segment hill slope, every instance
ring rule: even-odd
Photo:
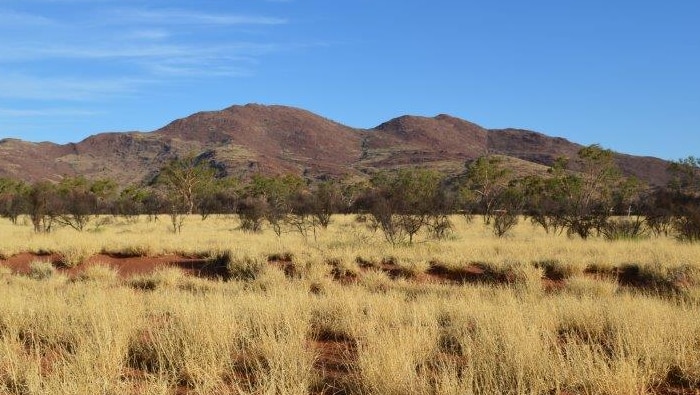
[[[294,173],[313,178],[356,176],[382,169],[418,165],[431,167],[450,172],[463,170],[464,162],[489,153],[507,156],[517,159],[520,167],[531,165],[532,171],[539,171],[560,156],[574,157],[582,146],[564,139],[551,137],[535,132],[515,129],[489,130],[464,120],[446,115],[432,117],[404,116],[390,120],[372,129],[355,129],[324,118],[305,110],[290,107],[250,104],[243,106],[233,106],[220,111],[202,112],[177,120],[153,132],[104,133],[92,136],[78,143],[59,145],[51,143],[30,143],[14,139],[0,140],[0,175],[32,181],[42,179],[57,180],[66,175],[83,175],[89,178],[112,178],[123,184],[149,179],[170,159],[178,155],[207,152],[208,156],[228,173],[243,176],[257,172],[272,173]],[[665,185],[667,162],[656,158],[616,154],[616,161],[625,174],[636,176],[653,185]]]

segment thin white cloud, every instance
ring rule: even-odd
[[[164,29],[138,29],[124,34],[124,38],[130,40],[140,40],[159,41],[164,40],[170,37],[171,35],[169,31]]]
[[[242,67],[232,67],[223,65],[217,66],[212,66],[203,64],[198,66],[194,65],[171,63],[153,63],[145,65],[150,69],[152,73],[164,77],[248,77],[254,74],[250,69]]]
[[[47,77],[38,77],[20,74],[11,74],[1,73],[0,78],[0,98],[11,99],[81,101],[98,100],[116,96],[126,96],[134,94],[141,87],[148,81],[124,78],[106,79],[91,79],[64,77],[51,78]]]
[[[47,44],[32,46],[25,46],[20,43],[9,45],[4,45],[7,51],[7,56],[0,57],[0,63],[7,63],[34,60],[61,59],[89,60],[112,59],[138,60],[143,59],[161,59],[165,61],[191,60],[193,59],[215,61],[219,60],[223,61],[238,60],[261,55],[280,50],[281,46],[277,44],[269,43],[239,42],[209,46],[205,45],[198,46],[194,45],[159,43],[140,45],[133,43],[120,44],[88,43],[81,45]]]
[[[13,11],[11,10],[0,10],[0,25],[4,28],[24,28],[22,29],[41,27],[54,27],[59,25],[57,22],[49,18],[39,15]]]
[[[170,25],[220,25],[224,26],[241,25],[279,25],[288,23],[287,19],[264,16],[229,14],[217,14],[196,12],[188,10],[178,9],[163,9],[155,10],[133,9],[125,9],[123,10],[115,10],[109,11],[109,22],[120,24],[147,24]]]
[[[258,42],[245,40],[251,36],[241,27],[261,29],[288,23],[287,19],[260,15],[246,15],[227,12],[218,13],[181,9],[106,8],[96,11],[76,5],[65,4],[68,9],[74,9],[77,13],[45,14],[57,19],[50,19],[42,15],[0,10],[0,99],[58,101],[73,102],[142,95],[155,84],[169,84],[196,79],[223,77],[248,77],[255,74],[255,67],[263,55],[289,50],[293,47],[269,40]],[[26,0],[36,2],[46,1],[71,2],[80,0]],[[91,77],[79,78],[80,70],[88,71]],[[6,108],[5,115],[13,113]],[[124,7],[129,5],[114,1]]]
[[[11,118],[43,117],[84,117],[98,115],[100,112],[86,110],[67,108],[43,108],[27,109],[5,108],[0,107],[0,117]]]

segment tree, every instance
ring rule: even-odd
[[[264,218],[270,225],[275,233],[280,236],[287,216],[292,212],[293,197],[305,188],[306,182],[300,177],[294,175],[272,176],[254,175],[249,183],[244,189],[243,199],[238,211],[243,229],[256,231],[261,228],[260,219]]]
[[[437,215],[436,206],[443,178],[438,172],[422,169],[403,169],[396,172],[380,172],[373,177],[369,187],[357,202],[358,208],[368,211],[372,218],[374,226],[382,230],[386,240],[394,245],[406,241],[412,243],[415,235],[424,227],[428,225],[430,216]]]
[[[91,186],[90,182],[80,175],[79,177],[65,177],[56,187],[57,196],[59,199],[59,206],[55,209],[57,210],[56,221],[62,225],[69,226],[78,231],[83,231],[86,225],[90,222],[91,216],[96,214],[98,199],[96,195],[91,191]]]
[[[0,216],[8,218],[16,226],[19,215],[27,211],[27,201],[26,197],[30,187],[25,183],[21,181],[4,178],[0,178]]]
[[[671,226],[676,233],[676,237],[680,240],[694,242],[700,241],[700,158],[691,156],[672,163],[669,169],[671,171],[673,178],[669,186],[672,192],[670,212],[671,212]]]
[[[484,215],[484,223],[489,224],[497,207],[496,208],[497,197],[503,190],[507,188],[511,172],[503,166],[503,161],[499,156],[481,156],[474,161],[466,163],[466,179],[462,187],[462,195],[467,206],[473,205],[477,211]]]
[[[612,195],[614,190],[621,178],[620,173],[614,161],[614,153],[608,149],[604,149],[599,145],[595,144],[582,148],[578,153],[578,161],[581,168],[580,172],[582,181],[580,192],[578,198],[578,202],[580,207],[585,209],[593,206],[603,204],[607,208],[612,208]]]
[[[92,218],[100,214],[108,213],[116,192],[117,185],[114,181],[105,179],[101,180],[91,181],[82,176],[75,177],[64,177],[56,186],[56,193],[57,201],[55,221],[65,226],[69,226],[78,231],[83,231]]]
[[[110,212],[118,196],[119,185],[114,180],[108,179],[99,179],[93,181],[90,185],[90,192],[95,196],[96,200],[95,214],[106,214]]]
[[[591,145],[581,149],[574,164],[574,170],[567,170],[569,162],[565,159],[558,159],[549,171],[551,178],[546,182],[548,198],[555,204],[554,213],[557,226],[563,227],[569,235],[577,235],[583,239],[588,238],[594,230],[601,230],[606,224],[614,207],[613,194],[621,178],[614,161],[614,155],[612,151],[602,148],[598,145]]]
[[[695,194],[700,193],[700,157],[690,156],[673,162],[669,166],[668,170],[671,174],[672,178],[669,184],[669,189],[686,194]]]
[[[55,220],[58,210],[58,200],[55,186],[47,181],[41,181],[33,184],[29,189],[27,195],[27,209],[35,232],[49,233]]]
[[[146,213],[146,201],[152,192],[149,188],[132,185],[123,189],[115,200],[113,209],[115,214],[121,215],[130,221],[134,221],[138,216]]]
[[[161,171],[157,180],[165,186],[166,193],[172,205],[178,206],[177,211],[184,208],[184,213],[189,215],[193,214],[195,208],[199,198],[209,189],[214,181],[215,169],[207,162],[196,156],[190,154],[182,158],[178,158],[171,160]]]
[[[211,188],[206,191],[201,198],[198,205],[198,210],[202,217],[202,220],[206,220],[210,214],[232,214],[236,212],[241,193],[241,189],[240,180],[232,177],[217,179],[213,182]]]
[[[537,175],[525,177],[522,182],[525,201],[525,214],[533,224],[539,225],[544,229],[546,233],[559,234],[564,231],[563,214],[563,207],[561,191],[559,180],[553,177],[544,177]],[[561,161],[550,170],[550,172],[555,168],[561,168]]]
[[[259,197],[245,196],[241,200],[237,206],[236,211],[238,214],[241,225],[241,229],[245,232],[258,233],[262,231],[265,216],[268,209],[267,201]]]
[[[325,181],[314,186],[309,195],[309,211],[321,227],[325,229],[330,223],[332,215],[344,209],[343,198],[342,192],[338,183],[330,181]]]
[[[493,211],[493,230],[495,235],[500,238],[508,234],[518,222],[524,206],[525,202],[524,188],[521,182],[513,181],[504,189],[500,191],[494,198],[499,209]]]
[[[171,160],[161,171],[157,180],[162,187],[159,193],[164,201],[175,233],[180,233],[186,216],[192,215],[200,200],[211,187],[213,183],[216,171],[204,157],[191,154],[184,157]]]

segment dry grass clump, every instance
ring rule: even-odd
[[[376,257],[360,255],[356,255],[355,261],[360,268],[367,269],[376,269],[380,267],[381,260]]]
[[[60,264],[66,267],[70,268],[75,267],[84,263],[86,259],[94,255],[94,251],[89,248],[82,246],[69,246],[64,248],[59,251],[60,259]]]
[[[40,280],[44,280],[48,279],[52,277],[56,274],[56,269],[51,262],[45,261],[34,261],[29,264],[29,270],[28,276],[33,279]]]
[[[357,278],[360,273],[360,269],[357,263],[354,261],[349,260],[342,257],[334,257],[326,259],[325,263],[331,267],[331,273],[334,278],[338,280],[353,280]]]
[[[177,301],[171,301],[172,295],[155,293],[154,300],[159,307],[168,307],[163,311],[151,311],[157,324],[144,328],[130,343],[127,362],[129,366],[155,375],[168,377],[168,381],[189,388],[195,393],[241,392],[246,393],[303,393],[314,379],[311,369],[314,355],[306,349],[305,338],[308,325],[308,314],[306,308],[298,304],[298,299],[284,303],[287,296],[266,297],[249,294],[241,294],[232,298],[222,294],[212,294],[204,296],[179,296]]]
[[[4,266],[0,266],[0,283],[9,283],[12,279],[13,272],[11,268]]]
[[[6,260],[22,251],[15,246],[4,245],[0,244],[0,260]]]
[[[362,286],[368,290],[372,292],[381,292],[385,293],[394,286],[394,282],[390,277],[385,271],[374,269],[364,272],[359,281]]]
[[[561,310],[557,333],[560,346],[557,358],[567,363],[561,373],[567,384],[566,388],[593,393],[645,393],[656,387],[669,384],[669,373],[679,376],[691,376],[697,373],[695,362],[689,364],[686,356],[689,349],[698,351],[698,324],[693,322],[688,312],[652,298],[625,296],[620,298],[590,299],[576,303],[576,309],[571,309],[567,300],[560,304]],[[638,319],[641,310],[645,319]]]
[[[410,279],[416,278],[422,274],[426,273],[431,266],[429,262],[425,260],[417,258],[404,257],[400,258],[395,256],[385,256],[382,260],[382,265],[388,268],[389,273],[393,277],[400,277]]]
[[[273,262],[271,261],[286,262],[293,262],[295,256],[293,252],[289,251],[280,251],[282,252],[277,252],[269,254],[267,258],[268,261]]]
[[[268,264],[267,260],[261,256],[243,253],[237,250],[226,250],[215,253],[211,259],[213,264],[218,267],[225,267],[229,278],[238,281],[252,281],[260,277],[266,269]]]
[[[122,257],[147,257],[156,255],[154,249],[151,245],[147,244],[128,244],[130,245],[112,247],[106,246],[101,249],[101,253],[108,255]]]
[[[681,295],[700,284],[700,266],[685,264],[672,266],[668,265],[663,265],[657,262],[650,264],[625,264],[617,269],[617,276],[620,283],[624,285],[635,287],[644,292],[666,295]]]
[[[310,317],[307,299],[296,289],[285,293],[283,286],[277,287],[275,296],[236,292],[217,292],[194,294],[173,288],[159,288],[152,292],[138,295],[128,288],[100,288],[77,282],[54,287],[44,282],[34,282],[31,287],[0,290],[3,301],[0,313],[0,393],[171,393],[186,390],[191,393],[306,393],[316,380],[312,367],[315,355],[306,343]]]
[[[544,272],[544,276],[552,280],[565,280],[577,275],[583,274],[583,268],[579,265],[569,262],[563,262],[557,259],[549,259],[547,260],[534,261],[533,264],[536,268],[541,268]]]
[[[581,297],[587,297],[596,298],[609,297],[615,295],[619,289],[619,285],[616,279],[607,277],[603,277],[597,278],[579,275],[571,278],[566,282],[565,289],[568,293]]]
[[[151,273],[138,275],[132,277],[127,280],[127,284],[134,289],[144,290],[148,290],[150,291],[162,288],[174,288],[181,284],[185,278],[185,274],[181,269],[174,267],[162,267]]]
[[[0,334],[0,384],[0,392],[13,394],[88,393],[120,392],[125,390],[120,378],[129,332],[140,312],[128,292],[121,290],[76,287],[67,283],[57,288],[45,282],[34,282],[32,286],[26,285],[0,291],[4,303],[0,307],[0,314],[3,318]]]
[[[119,283],[119,274],[117,270],[106,264],[101,263],[97,263],[86,268],[76,275],[75,280],[77,281],[97,283],[107,285],[113,285]]]
[[[481,268],[485,270],[486,278],[490,281],[497,284],[505,284],[527,290],[533,292],[538,292],[542,290],[543,269],[518,261],[506,260],[499,262],[489,262],[480,264]]]
[[[310,336],[314,339],[328,341],[340,341],[353,340],[356,335],[357,321],[356,308],[354,308],[352,300],[332,300],[327,297],[316,303],[311,312],[310,325]]]
[[[416,324],[401,325],[397,323],[386,325],[373,325],[366,329],[371,331],[371,335],[367,334],[359,340],[357,363],[359,374],[358,386],[360,387],[358,392],[389,394],[418,394],[430,392],[430,379],[424,375],[422,366],[427,357],[434,351],[436,334],[434,327],[424,327]]]

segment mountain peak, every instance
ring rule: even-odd
[[[351,128],[303,109],[288,106],[251,103],[231,106],[221,110],[199,112],[172,122],[153,132],[103,133],[92,136],[76,144],[28,143],[15,139],[0,139],[0,175],[29,180],[57,180],[66,175],[82,175],[88,178],[111,178],[123,184],[138,182],[151,176],[172,158],[190,153],[209,152],[211,160],[228,174],[244,177],[253,173],[293,173],[312,178],[359,176],[379,170],[409,166],[431,167],[442,171],[454,173],[462,171],[465,161],[491,153],[503,155],[534,163],[533,168],[541,169],[559,156],[574,156],[581,146],[560,138],[553,138],[537,132],[514,129],[488,130],[478,125],[447,114],[440,114],[433,117],[402,115],[370,129]],[[657,185],[666,183],[666,162],[653,158],[641,158],[628,155],[616,155],[622,171]]]

